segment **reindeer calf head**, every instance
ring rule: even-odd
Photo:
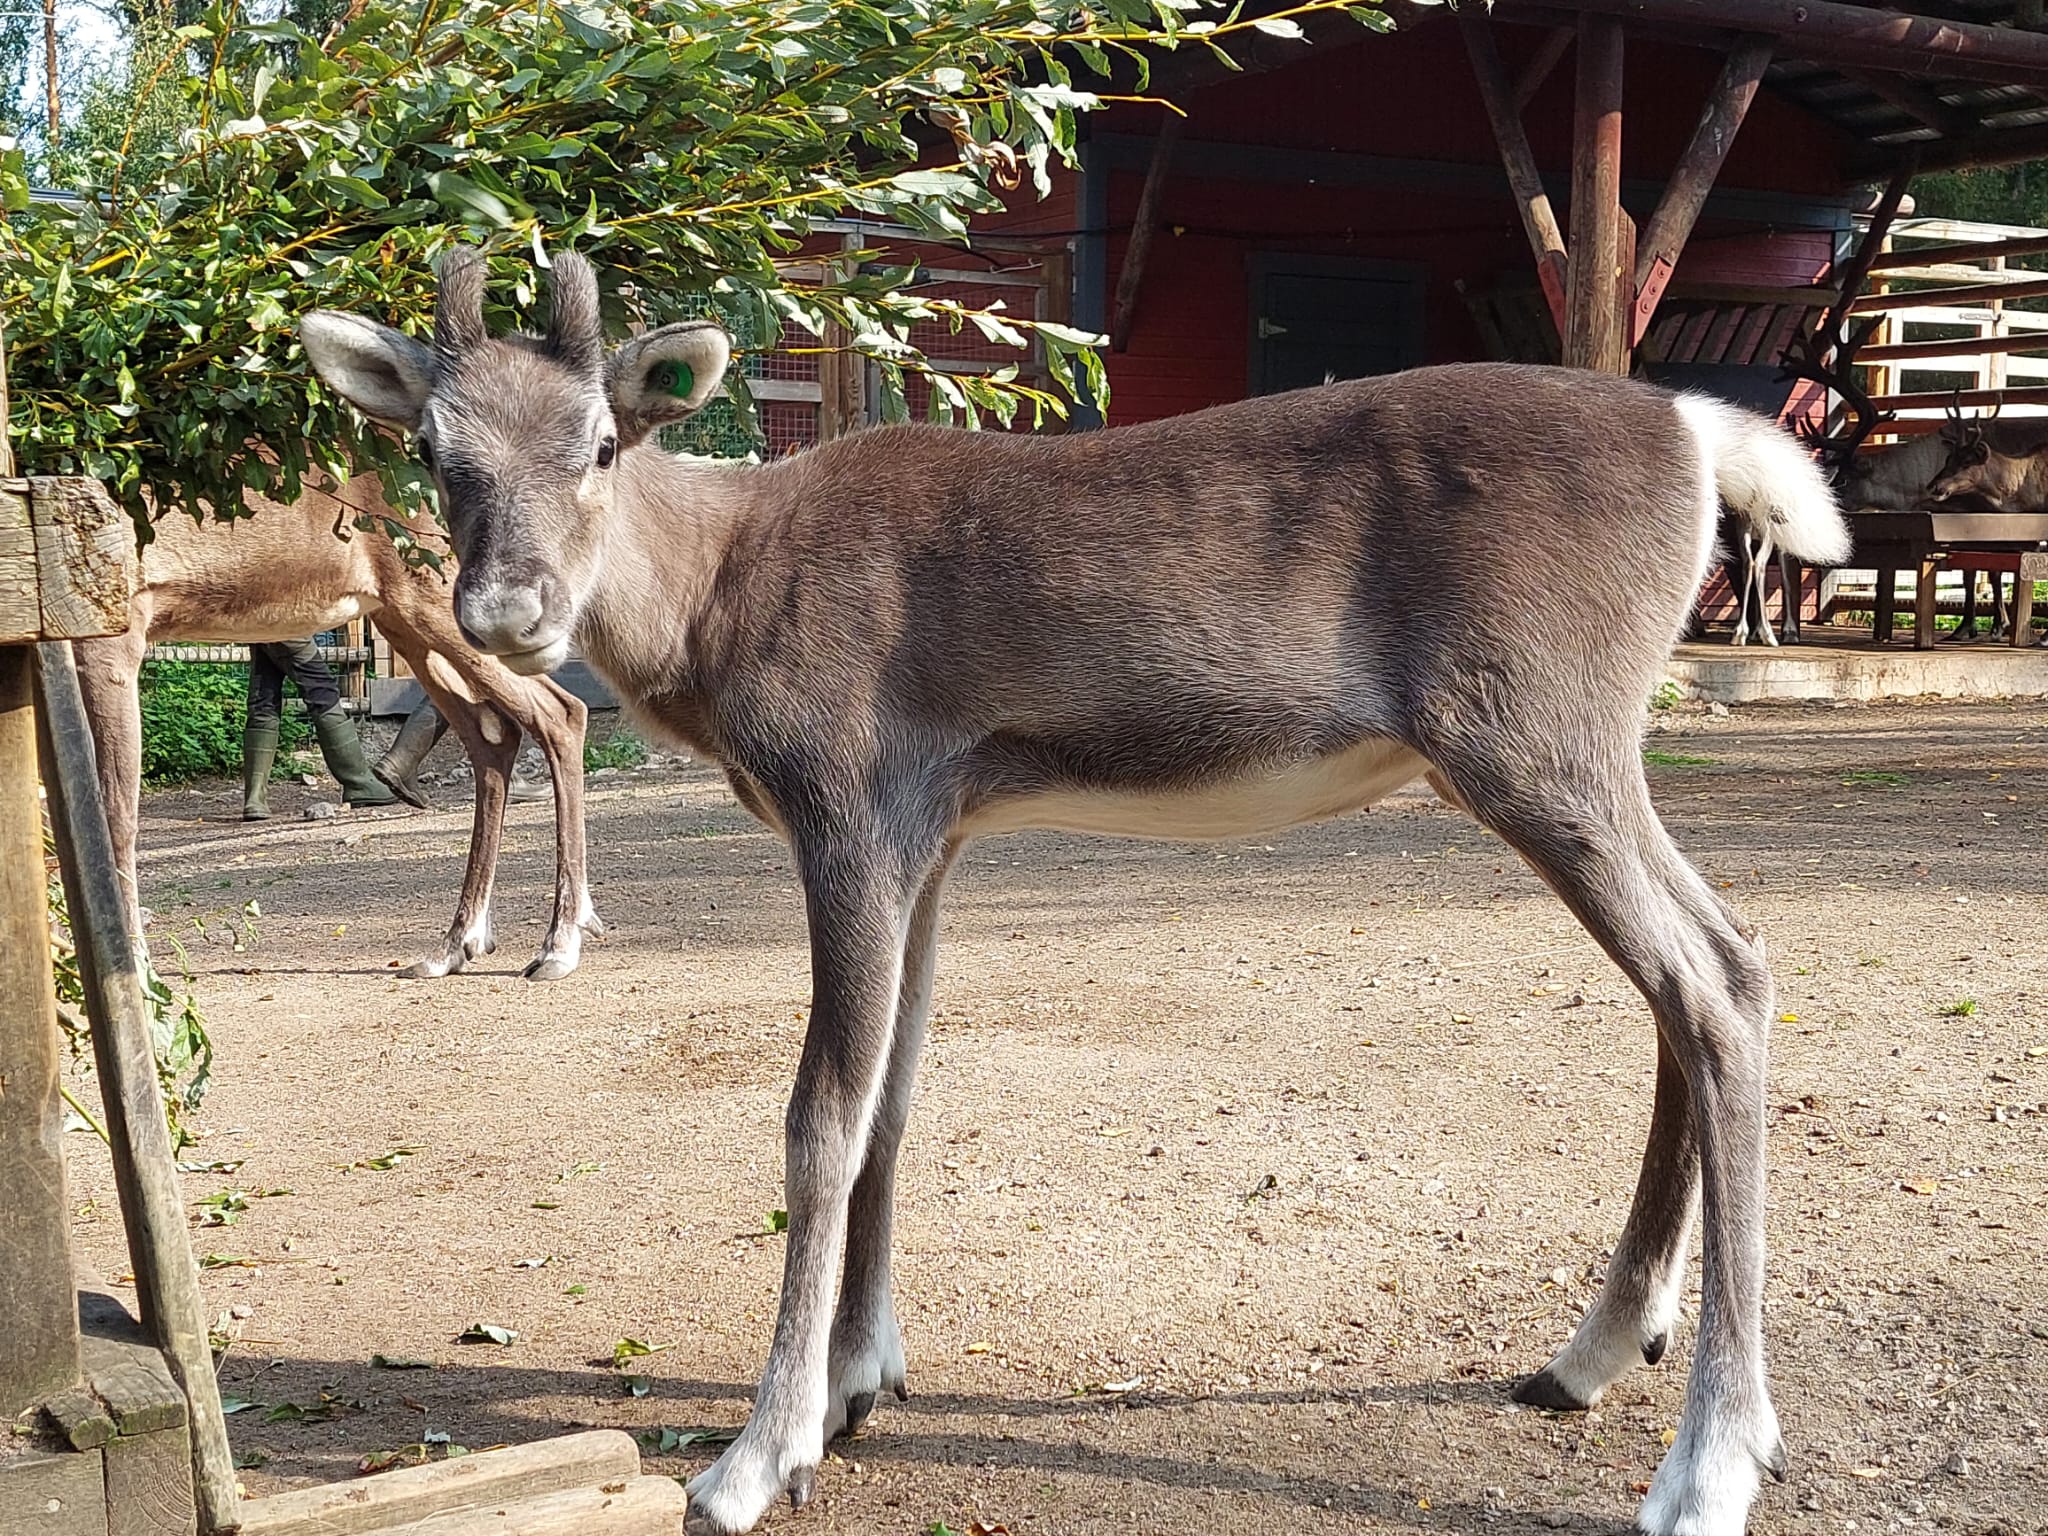
[[[360,316],[329,310],[311,312],[300,324],[305,351],[321,378],[367,416],[412,434],[420,462],[435,476],[459,567],[453,608],[466,639],[521,673],[543,673],[567,657],[578,614],[600,578],[618,484],[617,458],[659,428],[697,412],[721,385],[731,347],[721,328],[708,321],[681,322],[634,337],[607,355],[602,337],[595,275],[583,258],[564,252],[552,261],[550,325],[545,337],[487,335],[481,310],[487,266],[481,251],[457,247],[441,259],[433,346]]]

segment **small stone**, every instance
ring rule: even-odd
[[[337,809],[333,803],[317,801],[307,805],[302,812],[303,819],[310,821],[319,821],[336,817]]]
[[[1708,703],[1708,714],[1715,718],[1727,718],[1730,712],[1726,704],[1716,701]]]
[[[1950,1475],[1962,1479],[1968,1478],[1971,1474],[1971,1465],[1965,1454],[1959,1451],[1951,1456],[1944,1465],[1944,1471]]]
[[[1569,1283],[1572,1277],[1569,1269],[1561,1266],[1551,1271],[1549,1279],[1558,1286],[1563,1286]]]
[[[1551,1510],[1543,1513],[1538,1517],[1541,1524],[1546,1527],[1554,1529],[1563,1529],[1571,1523],[1572,1517],[1568,1511],[1560,1510]]]

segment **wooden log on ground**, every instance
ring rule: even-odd
[[[193,1481],[201,1529],[210,1534],[231,1531],[239,1525],[239,1502],[203,1309],[142,995],[142,978],[99,790],[92,745],[70,645],[61,640],[37,646],[38,722],[44,781],[65,886],[113,1153],[114,1170],[145,1325],[161,1348],[189,1404]]]
[[[81,1281],[78,1299],[84,1372],[94,1394],[103,1403],[115,1434],[103,1446],[109,1536],[194,1536],[196,1515],[187,1400],[157,1349],[120,1301],[95,1282]]]
[[[420,1527],[432,1519],[436,1535],[444,1530],[439,1520],[459,1511],[497,1511],[515,1503],[630,1484],[640,1477],[639,1451],[632,1437],[619,1430],[584,1432],[390,1472],[369,1479],[290,1491],[244,1502],[242,1536],[368,1536]],[[651,1480],[668,1483],[680,1500],[681,1487],[668,1479]],[[561,1526],[564,1532],[585,1530],[584,1526]]]
[[[109,1536],[104,1501],[103,1456],[97,1449],[88,1452],[28,1450],[10,1452],[0,1447],[0,1531],[9,1536]]]

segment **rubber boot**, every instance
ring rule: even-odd
[[[311,718],[323,757],[330,772],[343,788],[345,804],[352,807],[387,807],[400,803],[399,798],[372,774],[364,757],[360,736],[345,710],[338,704],[326,712]]]
[[[246,721],[243,736],[244,821],[268,820],[271,814],[267,802],[267,787],[277,752],[279,737],[279,722],[274,719]]]
[[[532,802],[552,799],[553,793],[551,779],[545,776],[535,777],[529,776],[522,766],[516,764],[509,779],[507,793],[508,800],[518,802]]]
[[[430,802],[418,783],[416,775],[421,765],[448,729],[447,722],[430,700],[423,699],[402,725],[391,747],[371,769],[376,778],[405,802],[421,809],[431,809]]]

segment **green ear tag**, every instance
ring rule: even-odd
[[[678,362],[665,362],[655,370],[651,381],[656,388],[678,398],[688,398],[694,387],[694,373],[688,365]]]

